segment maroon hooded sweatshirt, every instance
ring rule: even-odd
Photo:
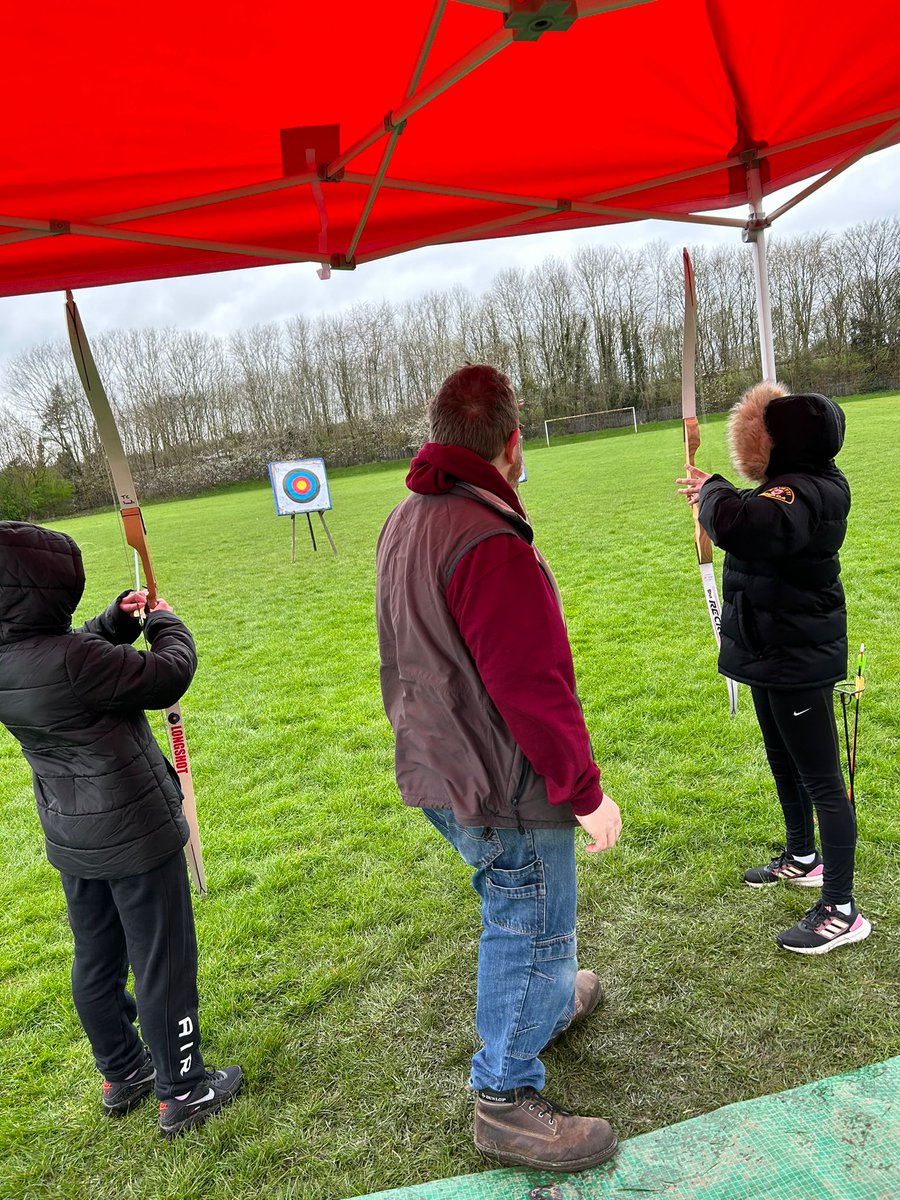
[[[492,703],[536,774],[542,777],[550,805],[568,804],[576,815],[593,813],[603,797],[581,706],[576,694],[573,662],[559,598],[552,575],[531,541],[531,529],[517,492],[492,465],[471,451],[455,446],[427,442],[412,463],[406,482],[411,492],[421,496],[442,496],[466,484],[495,498],[515,515],[519,536],[486,536],[464,551],[454,565],[445,592],[446,604]]]

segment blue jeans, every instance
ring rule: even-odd
[[[426,817],[474,870],[472,884],[481,899],[483,929],[479,947],[476,1026],[484,1045],[473,1057],[470,1086],[506,1090],[528,1086],[541,1090],[546,1075],[539,1055],[550,1039],[568,1025],[573,1016],[576,971],[576,883],[574,827],[519,830],[460,826],[449,809],[422,809]]]

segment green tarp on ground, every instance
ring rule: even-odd
[[[657,1196],[669,1200],[900,1200],[900,1062],[899,1058],[771,1096],[734,1104],[703,1116],[623,1142],[613,1162],[594,1170],[563,1177],[530,1171],[498,1170],[373,1194],[367,1200],[652,1200]]]

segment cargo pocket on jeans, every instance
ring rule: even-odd
[[[487,895],[487,916],[490,923],[496,927],[516,933],[538,937],[545,929],[546,894],[542,861],[536,860],[523,868],[508,871],[491,865],[486,869]]]

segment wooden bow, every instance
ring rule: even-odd
[[[117,425],[86,336],[72,292],[66,291],[66,315],[69,338],[77,370],[94,417],[109,466],[116,501],[122,518],[126,540],[139,558],[143,571],[149,607],[154,605],[158,596],[156,580],[146,538],[146,529],[137,499],[135,486]],[[177,772],[183,795],[183,809],[190,835],[185,852],[194,884],[200,895],[205,895],[207,890],[196,807],[196,801],[180,703],[176,703],[164,711],[172,764]]]
[[[683,249],[685,307],[683,340],[682,389],[683,432],[686,462],[693,467],[700,444],[700,431],[696,413],[696,389],[695,385],[697,328],[695,279],[689,252]],[[704,592],[717,646],[721,644],[721,609],[713,565],[712,543],[699,521],[698,505],[693,505],[694,539]],[[731,716],[736,714],[738,702],[738,684],[726,676]]]

